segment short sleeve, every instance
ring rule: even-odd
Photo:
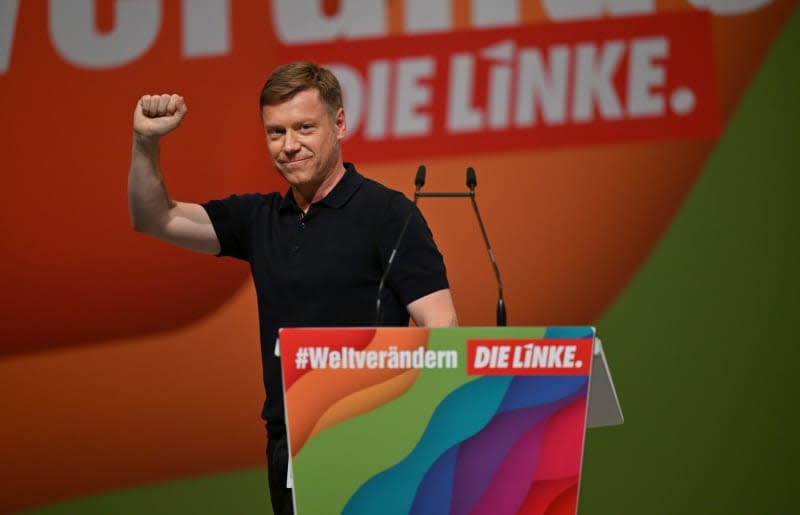
[[[251,256],[252,241],[252,228],[259,206],[263,204],[263,196],[252,194],[246,195],[233,195],[224,199],[214,200],[202,204],[209,216],[220,244],[221,249],[218,256],[229,256],[245,260],[249,260]]]
[[[386,211],[386,219],[383,225],[387,230],[383,232],[382,243],[387,259],[398,238],[408,214],[412,213],[406,232],[400,244],[387,280],[387,285],[406,306],[412,302],[429,294],[449,287],[443,258],[436,245],[431,230],[418,208],[402,194],[395,192],[390,199]]]

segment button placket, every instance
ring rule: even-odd
[[[306,218],[307,217],[301,214],[298,219],[297,225],[297,229],[294,241],[292,248],[292,253],[297,254],[305,242],[305,237],[304,233],[307,226]]]

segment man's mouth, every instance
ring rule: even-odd
[[[285,166],[289,166],[289,167],[298,165],[307,161],[311,158],[308,157],[304,157],[306,158],[301,158],[289,160],[281,161],[281,164]]]

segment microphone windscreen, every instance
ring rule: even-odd
[[[468,167],[466,173],[466,183],[467,187],[471,190],[475,188],[477,184],[476,174],[472,167]]]
[[[417,171],[414,184],[418,189],[423,187],[425,183],[426,169],[425,165],[420,165]]]

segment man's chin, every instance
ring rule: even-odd
[[[294,184],[303,181],[305,175],[302,170],[294,169],[287,168],[282,165],[280,166],[276,165],[276,168],[279,173],[285,180],[291,184]]]
[[[298,189],[303,189],[307,188],[312,185],[313,181],[313,176],[310,174],[287,171],[281,171],[281,174],[286,182],[293,188]]]

